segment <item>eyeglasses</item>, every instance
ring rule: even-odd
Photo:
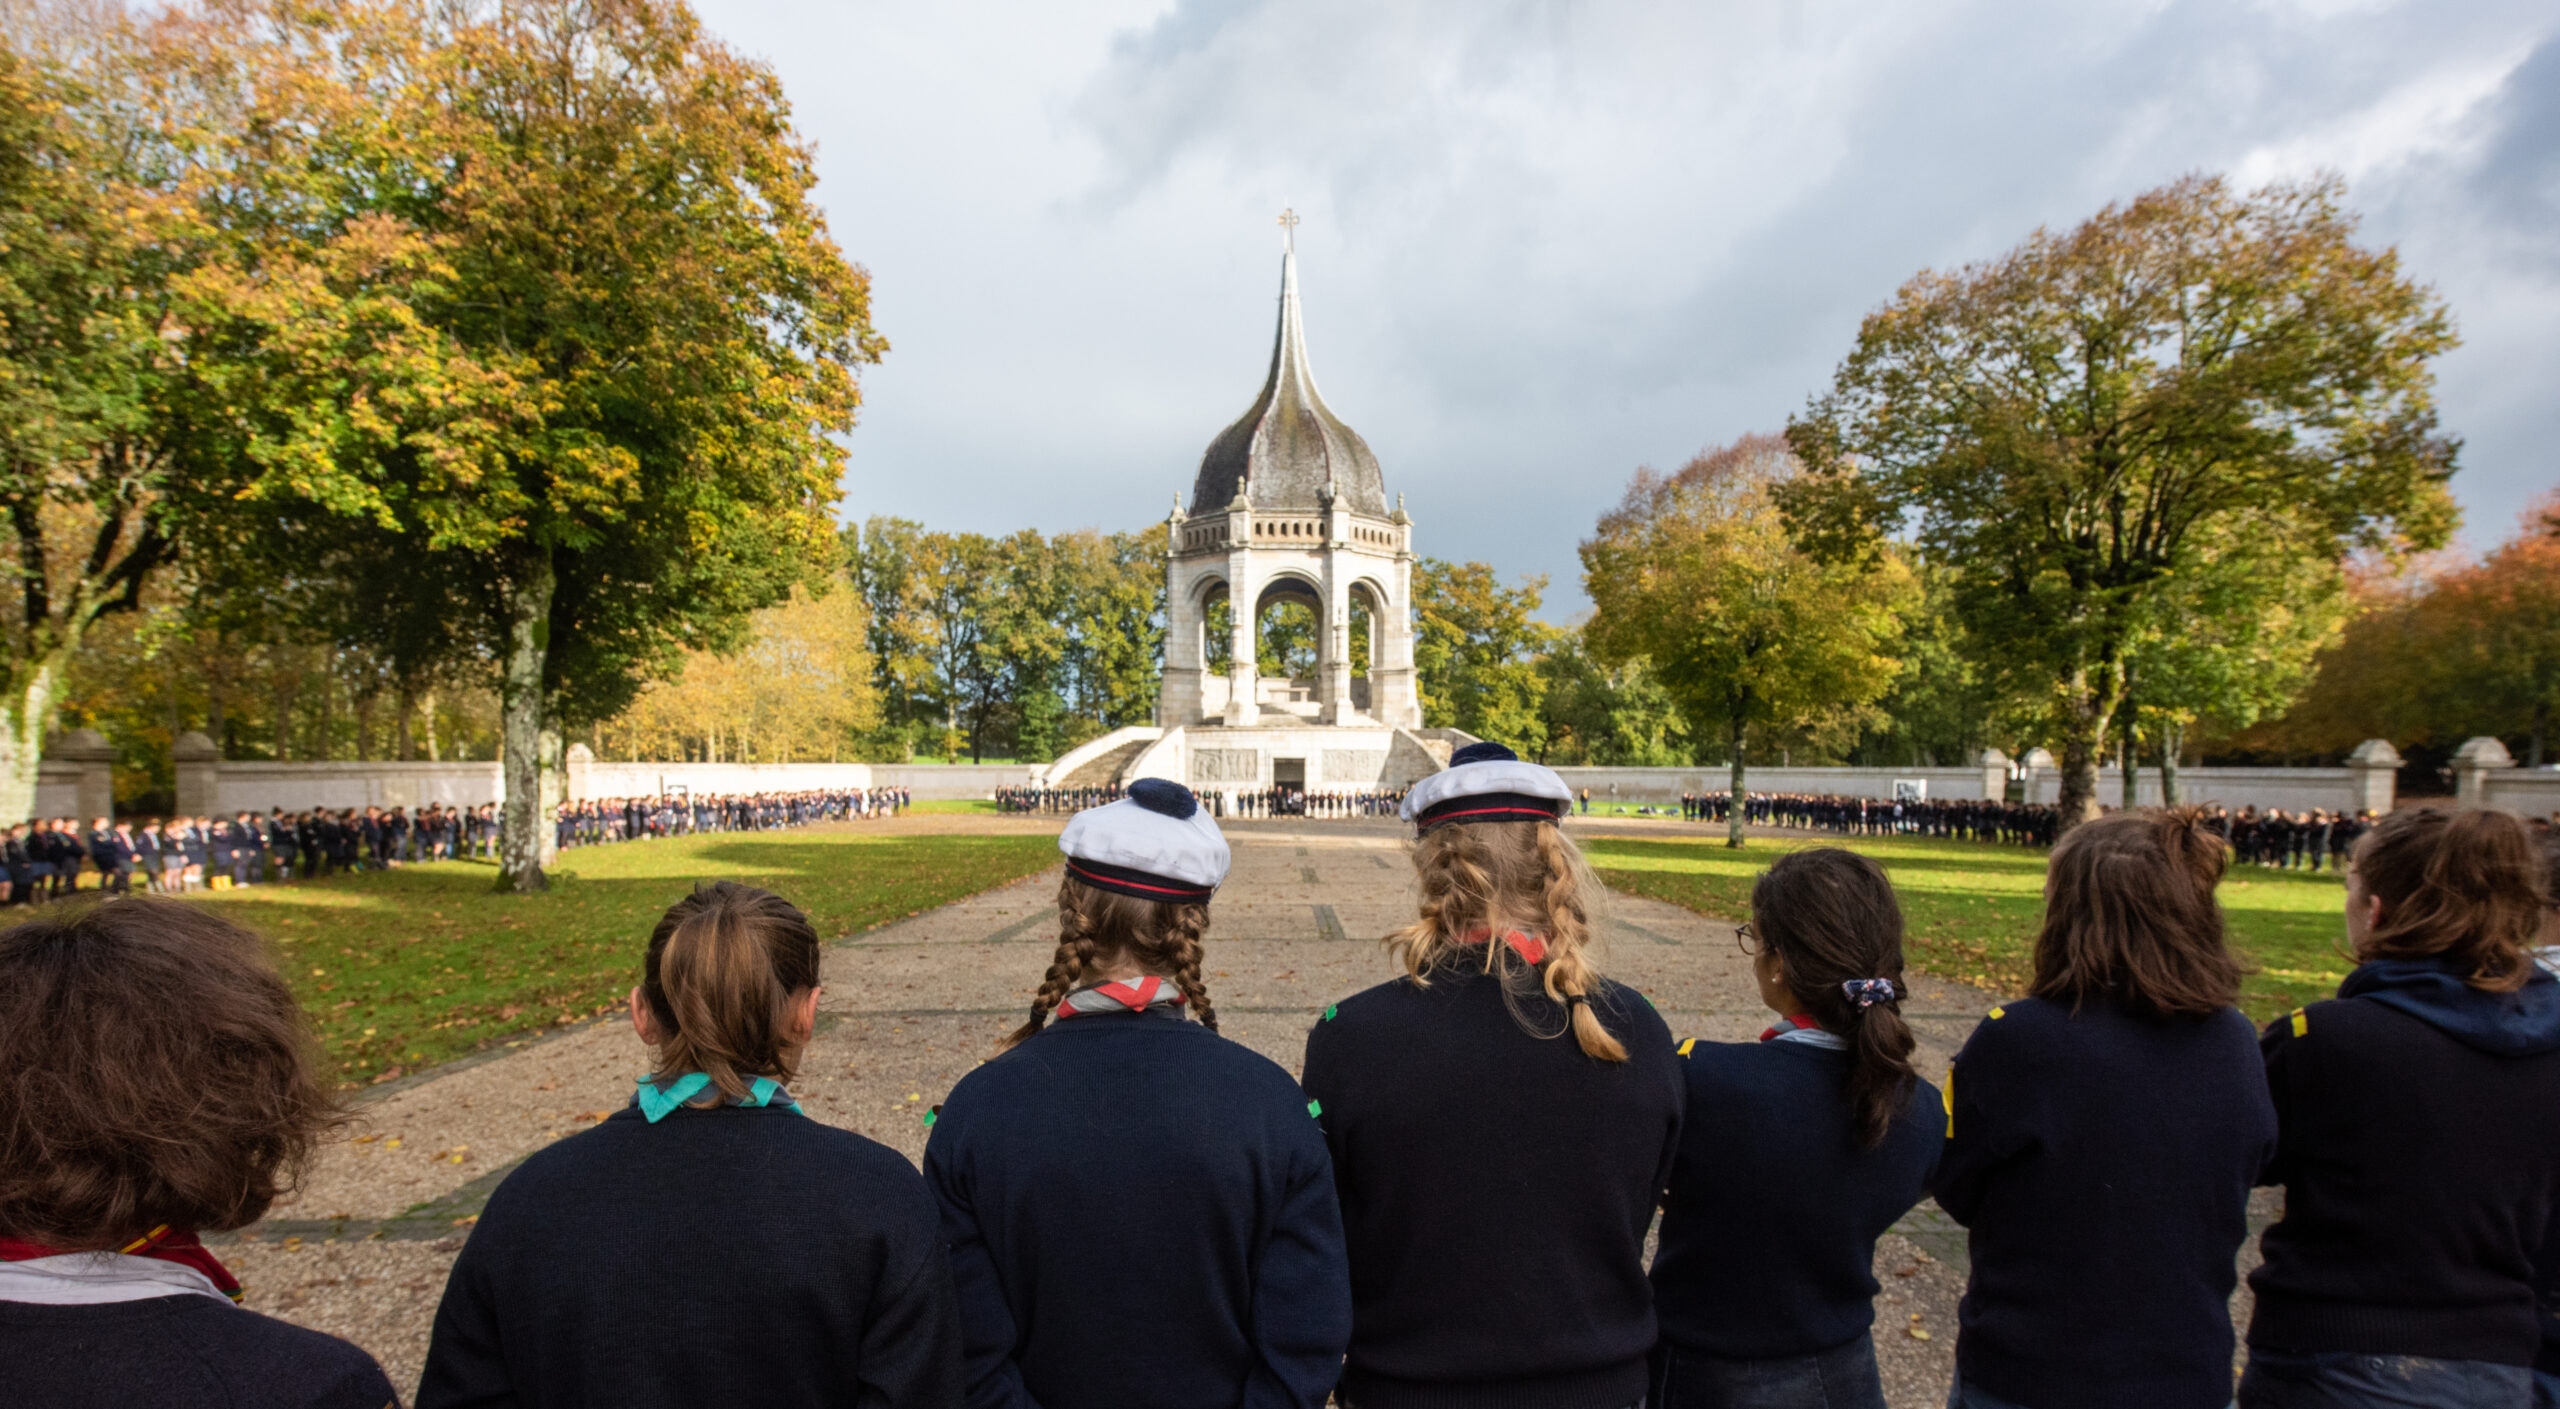
[[[1756,956],[1760,946],[1761,940],[1750,923],[1746,922],[1736,926],[1735,936],[1739,950],[1745,956]]]

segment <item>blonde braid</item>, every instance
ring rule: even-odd
[[[1203,947],[1201,940],[1205,907],[1184,906],[1172,908],[1160,947],[1174,983],[1184,996],[1194,1018],[1213,1033],[1219,1030],[1215,1010],[1202,977]]]
[[[1547,913],[1545,987],[1549,997],[1567,1007],[1578,1043],[1588,1057],[1622,1063],[1629,1057],[1623,1044],[1606,1030],[1588,997],[1600,979],[1585,957],[1590,937],[1589,917],[1583,894],[1584,865],[1553,823],[1537,823],[1536,844],[1545,872],[1543,902]]]
[[[1060,939],[1042,984],[1033,999],[1028,1020],[1005,1040],[1007,1046],[1018,1044],[1039,1033],[1053,1011],[1092,969],[1101,949],[1093,934],[1092,919],[1080,901],[1083,888],[1070,877],[1062,880],[1058,900]]]

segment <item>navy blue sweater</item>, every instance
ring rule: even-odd
[[[651,1126],[634,1106],[532,1155],[497,1188],[453,1268],[436,1316],[418,1409],[796,1409],[844,1405],[953,1406],[960,1401],[959,1324],[931,1198],[912,1164],[882,1145],[783,1107],[680,1108]]]
[[[2275,1148],[2276,1126],[2251,1023],[2235,1009],[2201,1019],[2149,1020],[2098,999],[2071,1009],[2029,998],[1992,1010],[1958,1054],[1949,1077],[1949,1138],[1933,1188],[1941,1207],[1970,1230],[1971,1277],[1960,1310],[1958,1369],[1966,1383],[2018,1404],[2100,1409],[2218,1409],[2230,1401],[2233,1345],[2228,1299],[2236,1284],[2235,1254],[2245,1239],[2247,1197]]]
[[[2542,1350],[2543,1324],[2537,1305],[2537,1264],[2554,1227],[2553,1195],[2560,1182],[2560,984],[2542,973],[2520,994],[2490,994],[2471,989],[2433,960],[2400,960],[2362,965],[2341,988],[2342,997],[2276,1020],[2264,1037],[2267,1076],[2282,1126],[2278,1156],[2267,1177],[2286,1186],[2285,1216],[2262,1237],[2263,1264],[2249,1278],[2256,1298],[2249,1343],[2278,1350],[2402,1355],[2529,1365]]]
[[[1677,1148],[1684,1088],[1667,1027],[1640,994],[1611,983],[1592,996],[1594,1011],[1629,1052],[1625,1063],[1588,1058],[1568,1031],[1565,1012],[1534,989],[1506,997],[1501,979],[1463,968],[1441,967],[1427,989],[1401,978],[1342,1001],[1309,1033],[1304,1078],[1332,1150],[1350,1256],[1355,1326],[1342,1389],[1362,1409],[1621,1409],[1644,1396],[1656,1329],[1643,1245]]]
[[[1804,1356],[1852,1342],[1873,1325],[1874,1242],[1922,1198],[1945,1139],[1939,1089],[1917,1081],[1905,1109],[1879,1147],[1862,1148],[1845,1088],[1851,1055],[1802,1041],[1682,1044],[1688,1101],[1651,1275],[1662,1339],[1683,1352],[1722,1359],[1769,1359]]]
[[[966,1339],[967,1402],[976,1409],[1220,1409],[1319,1406],[1335,1381],[1351,1324],[1347,1275],[1327,1153],[1301,1090],[1277,1064],[1164,1009],[1066,1018],[965,1076],[942,1105],[924,1156],[959,1288]]]
[[[127,1409],[131,1406],[231,1406],[235,1409],[383,1409],[396,1403],[393,1388],[371,1358],[352,1344],[198,1295],[181,1294],[113,1304],[62,1306],[0,1302],[0,1400],[17,1409]]]

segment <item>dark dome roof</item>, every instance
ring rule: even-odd
[[[1222,512],[1243,488],[1255,510],[1307,511],[1322,508],[1326,486],[1352,511],[1384,518],[1388,513],[1380,467],[1365,441],[1326,406],[1318,393],[1305,353],[1293,253],[1284,253],[1278,330],[1268,380],[1252,407],[1215,439],[1203,457],[1194,486],[1191,513]]]

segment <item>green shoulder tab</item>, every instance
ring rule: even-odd
[[[1321,1118],[1322,1110],[1320,1101],[1312,1099],[1307,1103],[1308,1112],[1311,1118]]]
[[[1338,1017],[1339,1009],[1339,1004],[1331,1004],[1325,1009],[1321,1020],[1330,1021]]]

